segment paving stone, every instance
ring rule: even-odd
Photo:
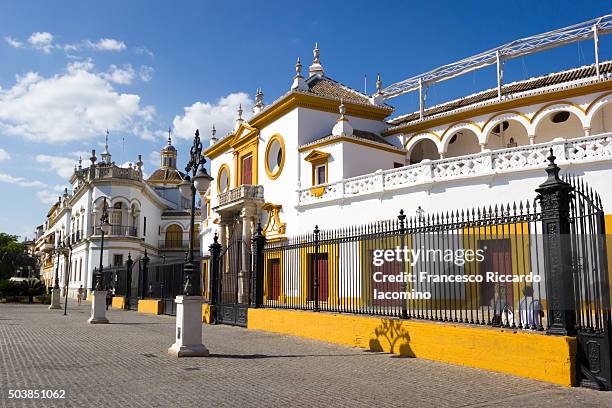
[[[350,407],[514,407],[612,407],[612,394],[577,388],[565,388],[542,382],[481,370],[372,352],[287,336],[224,326],[203,326],[203,341],[211,352],[211,357],[176,359],[165,352],[174,340],[174,321],[173,317],[145,315],[127,311],[112,310],[108,312],[110,325],[88,325],[89,304],[78,305],[69,303],[68,317],[58,310],[52,311],[41,305],[0,304],[0,407],[174,407]],[[62,400],[8,399],[9,389],[65,390],[66,398]]]

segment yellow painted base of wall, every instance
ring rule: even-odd
[[[126,299],[125,297],[114,296],[112,299],[112,305],[111,303],[112,308],[121,309],[125,309]]]
[[[479,368],[570,386],[575,385],[575,371],[576,341],[575,337],[547,336],[539,333],[514,331],[505,329],[466,326],[457,324],[427,322],[410,320],[398,320],[328,313],[263,309],[248,309],[248,328],[298,336],[339,344],[402,355]]]
[[[147,313],[159,315],[162,313],[162,304],[161,300],[151,299],[142,299],[138,301],[138,313]]]
[[[213,323],[213,309],[210,304],[203,304],[202,307],[202,322],[209,324]]]

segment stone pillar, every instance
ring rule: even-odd
[[[60,302],[61,295],[60,290],[59,288],[53,288],[51,291],[51,303],[49,307],[49,309],[61,309]]]
[[[584,130],[584,136],[587,137],[591,136],[591,128],[589,127],[585,127],[583,128]]]
[[[92,303],[91,316],[87,322],[91,324],[105,324],[110,323],[106,317],[106,290],[94,290]]]
[[[249,247],[251,242],[252,230],[252,209],[244,207],[240,215],[242,228],[241,243],[241,267],[238,276],[238,303],[248,303],[248,293],[250,265],[250,254]]]
[[[528,134],[529,142],[530,146],[531,145],[535,144],[535,134]]]
[[[177,305],[176,318],[176,323],[175,342],[168,350],[168,354],[178,357],[201,357],[209,355],[209,351],[202,343],[202,308],[203,298],[200,296],[177,296],[175,300]]]

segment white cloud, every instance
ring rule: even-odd
[[[142,81],[147,82],[148,82],[153,78],[154,70],[152,67],[144,65],[140,67],[139,72],[139,76]]]
[[[24,47],[24,43],[13,38],[13,37],[8,36],[4,38],[7,43],[14,48],[22,48]]]
[[[48,54],[50,53],[54,45],[52,44],[54,36],[48,32],[35,32],[29,37],[28,41],[34,48]]]
[[[32,72],[16,77],[16,83],[10,88],[0,90],[0,130],[10,135],[20,136],[33,141],[53,143],[89,139],[102,134],[107,128],[116,132],[131,132],[136,125],[144,126],[155,116],[155,109],[151,106],[141,106],[139,95],[117,92],[105,75],[91,72],[93,65],[90,61],[69,64],[66,73],[47,78]]]
[[[88,40],[84,42],[89,48],[99,51],[119,51],[123,50],[127,48],[126,44],[124,42],[109,38],[101,38],[95,43]]]
[[[22,177],[15,177],[4,173],[0,173],[0,182],[16,185],[23,187],[45,188],[48,186],[44,183],[36,180],[29,180]]]
[[[37,192],[36,194],[38,198],[42,203],[50,205],[56,203],[60,194],[57,193],[59,192],[48,190],[49,189],[45,189]]]
[[[0,161],[9,160],[11,159],[11,157],[9,153],[5,150],[1,148],[0,149]]]
[[[174,133],[179,138],[192,139],[196,129],[200,129],[201,137],[205,139],[210,138],[210,130],[214,124],[217,131],[217,138],[223,137],[229,132],[233,130],[237,116],[237,109],[241,103],[243,110],[243,117],[246,121],[251,114],[254,102],[247,93],[241,92],[227,94],[214,103],[206,102],[196,102],[192,105],[184,108],[184,115],[175,117],[173,121]]]
[[[102,74],[105,79],[109,81],[117,84],[126,85],[131,84],[134,78],[135,74],[134,70],[130,64],[124,65],[122,69],[112,63],[107,73]]]
[[[146,55],[152,58],[154,57],[154,53],[146,47],[144,46],[139,46],[135,48],[135,50],[136,54],[141,55]]]
[[[160,166],[161,155],[159,151],[152,151],[149,155],[149,163],[151,164],[156,168]]]
[[[59,176],[66,179],[70,177],[73,173],[76,160],[72,158],[40,154],[36,156],[36,160],[38,163],[45,164],[47,168],[54,170]]]

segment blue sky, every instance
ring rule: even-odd
[[[67,176],[80,154],[86,160],[92,147],[100,151],[106,127],[110,132],[110,150],[118,164],[136,160],[137,153],[143,156],[147,173],[158,167],[156,153],[165,141],[168,126],[173,126],[181,163],[196,125],[206,137],[213,121],[222,134],[231,127],[236,104],[243,103],[248,111],[256,88],[261,86],[268,104],[290,88],[296,57],[300,56],[305,67],[311,63],[313,43],[318,40],[326,75],[362,91],[367,74],[369,93],[373,90],[376,73],[380,72],[385,85],[516,39],[594,18],[611,12],[605,1],[510,1],[438,2],[362,1],[256,2],[164,1],[21,1],[3,0],[0,9],[0,197],[0,231],[32,236],[33,227],[43,222],[48,209],[67,182]],[[508,62],[506,81],[517,80],[594,61],[591,41]],[[489,68],[431,88],[428,100],[432,103],[495,86],[494,70]],[[391,100],[397,114],[415,110],[416,94]],[[610,38],[601,39],[601,60],[609,59],[612,51]]]

